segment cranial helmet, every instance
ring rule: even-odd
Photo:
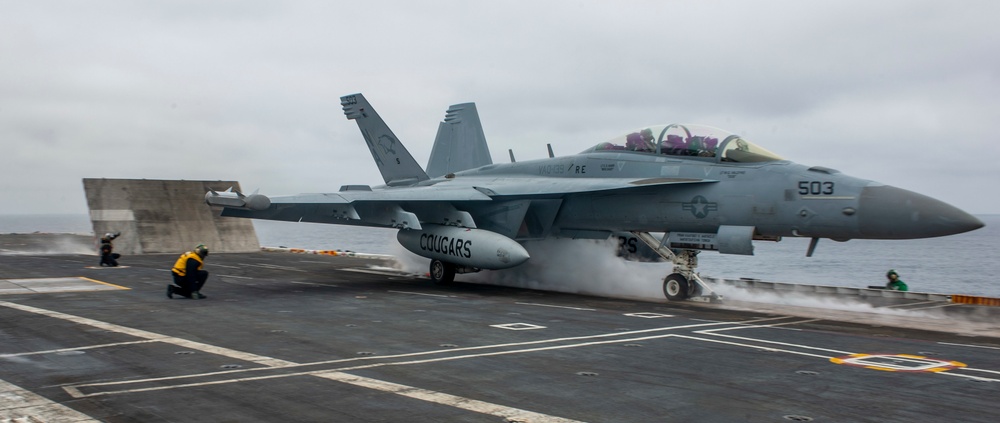
[[[201,258],[205,258],[208,254],[209,252],[207,247],[203,244],[198,244],[200,245],[196,246],[194,250],[196,254],[200,256]]]

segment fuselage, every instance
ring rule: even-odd
[[[836,239],[907,239],[933,237],[959,233],[982,227],[982,222],[961,210],[927,196],[844,174],[830,168],[806,166],[782,159],[735,136],[716,146],[714,155],[670,154],[661,140],[658,147],[642,150],[613,149],[614,143],[604,143],[577,155],[504,164],[495,164],[465,171],[426,182],[430,185],[487,185],[498,180],[522,179],[524,184],[543,184],[556,178],[618,178],[624,181],[648,180],[650,185],[608,190],[548,195],[561,201],[549,234],[576,234],[582,231],[627,231],[716,233],[721,226],[753,227],[754,238],[769,239],[791,236]],[[658,179],[699,181],[675,184],[656,184]],[[749,161],[727,159],[726,151],[737,157],[755,154]],[[740,151],[734,148],[736,142],[743,146]]]

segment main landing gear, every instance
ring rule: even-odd
[[[665,277],[663,283],[663,291],[666,298],[671,301],[679,301],[688,299],[700,301],[714,302],[720,300],[721,296],[714,292],[708,284],[699,277],[695,270],[697,266],[697,254],[701,251],[687,249],[675,251],[664,245],[668,234],[664,234],[664,239],[660,240],[646,232],[632,232],[642,241],[664,258],[671,261],[674,265],[673,272]]]
[[[429,274],[432,281],[438,285],[444,285],[453,283],[456,272],[456,267],[454,264],[441,261],[433,258],[430,264]]]
[[[472,267],[460,266],[437,259],[433,259],[430,263],[429,272],[430,279],[437,285],[444,285],[451,284],[454,280],[456,274],[472,273],[481,271],[481,269]]]

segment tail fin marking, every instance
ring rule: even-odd
[[[391,186],[404,185],[411,185],[430,178],[425,172],[382,119],[375,111],[361,93],[340,97],[341,103],[346,118],[356,121],[373,157],[386,184]]]

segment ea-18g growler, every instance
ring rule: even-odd
[[[578,239],[605,239],[623,234],[674,263],[673,271],[664,279],[664,294],[672,301],[712,292],[696,273],[696,255],[705,249],[727,254],[752,254],[754,240],[778,241],[783,237],[811,237],[808,255],[812,255],[818,239],[910,239],[951,235],[983,227],[982,221],[950,205],[918,193],[843,174],[831,168],[802,165],[785,159],[735,134],[702,125],[672,124],[643,127],[592,146],[575,155],[550,158],[517,162],[493,164],[474,103],[451,105],[439,127],[426,172],[360,93],[340,98],[346,117],[356,121],[384,180],[384,185],[343,185],[337,192],[269,197],[259,194],[212,191],[206,194],[207,204],[225,207],[221,215],[246,218],[398,228],[397,240],[411,252],[430,259],[430,278],[437,283],[450,283],[458,273],[511,268],[532,259],[521,243],[551,237]]]

